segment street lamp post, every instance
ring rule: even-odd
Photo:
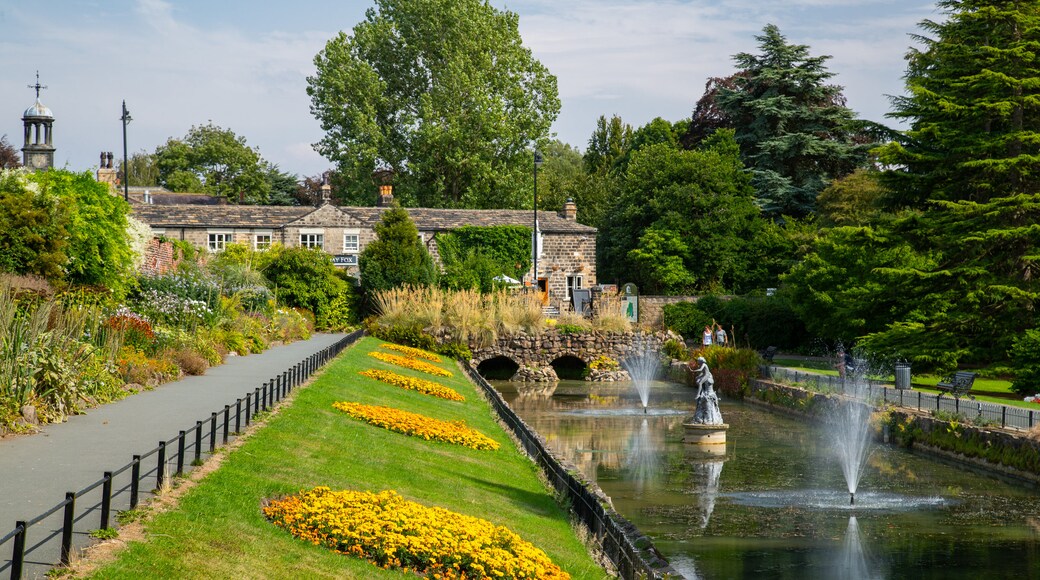
[[[538,220],[538,212],[537,207],[538,203],[537,186],[537,179],[538,167],[542,164],[543,160],[542,156],[537,149],[534,152],[534,226],[532,239],[533,259],[533,285],[536,293],[541,299],[540,292],[540,288],[538,276],[538,239],[539,235]]]
[[[126,107],[125,100],[122,101],[122,115],[120,119],[122,122],[124,159],[122,180],[123,178],[124,197],[125,201],[129,201],[128,190],[128,166],[127,143],[127,125],[132,119]]]

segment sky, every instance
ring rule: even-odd
[[[313,57],[340,31],[349,32],[363,17],[373,0],[302,0],[269,4],[240,0],[132,0],[31,2],[0,0],[0,52],[5,56],[0,75],[0,130],[16,148],[22,148],[22,112],[34,103],[37,70],[43,89],[40,99],[54,114],[55,165],[78,171],[96,169],[100,151],[122,152],[121,102],[125,100],[132,119],[127,128],[128,150],[151,152],[171,138],[183,138],[193,125],[212,123],[235,132],[270,162],[298,176],[314,176],[332,166],[311,147],[323,136],[320,126],[311,114],[306,78],[314,72]],[[807,44],[812,55],[832,55],[827,66],[859,117],[892,125],[888,95],[903,94],[904,57],[922,19],[941,19],[932,2],[900,0],[490,0],[495,7],[518,13],[522,41],[557,78],[562,108],[553,129],[556,137],[583,151],[599,117],[617,115],[636,128],[659,116],[673,122],[689,116],[708,78],[734,73],[733,54],[758,51],[755,38],[767,24],[776,24],[791,43]]]

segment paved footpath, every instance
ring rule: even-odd
[[[63,500],[67,491],[77,491],[100,479],[105,471],[117,469],[130,462],[134,454],[142,454],[154,448],[160,441],[174,438],[180,430],[194,429],[196,421],[208,418],[212,412],[222,409],[300,361],[343,338],[343,334],[318,334],[308,340],[271,348],[262,353],[241,357],[229,357],[225,364],[209,369],[204,376],[190,377],[156,387],[119,401],[88,410],[86,414],[71,417],[67,422],[44,426],[40,434],[0,439],[0,538],[12,530],[17,520],[30,520]],[[10,557],[8,542],[0,550],[0,564],[4,564]]]

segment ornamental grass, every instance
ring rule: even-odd
[[[381,361],[418,371],[437,376],[446,377],[452,377],[453,373],[444,369],[423,361],[408,357],[380,352],[370,352],[369,355]]]
[[[390,371],[373,369],[359,371],[360,375],[408,390],[413,390],[425,394],[453,401],[465,401],[464,397],[454,390],[450,388],[431,381],[402,375]]]
[[[410,357],[422,359],[438,363],[442,362],[442,359],[437,355],[421,349],[392,343],[386,343],[380,346],[384,348],[400,352]]]
[[[444,421],[390,407],[369,405],[347,402],[335,402],[333,407],[346,413],[355,418],[392,431],[429,440],[437,440],[481,450],[497,450],[500,444],[485,435],[467,426],[464,421]]]
[[[342,554],[363,558],[383,568],[400,568],[433,578],[452,579],[570,579],[569,575],[553,563],[544,552],[503,526],[497,526],[486,520],[406,500],[391,489],[377,493],[354,491],[333,491],[327,487],[317,487],[298,495],[270,501],[263,509],[264,515],[273,523],[299,538]]]

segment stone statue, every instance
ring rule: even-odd
[[[714,381],[713,376],[704,358],[699,356],[695,361],[700,365],[695,368],[690,363],[690,368],[694,373],[695,379],[698,389],[696,397],[696,408],[692,423],[708,425],[722,425],[723,421],[719,407],[717,396],[714,391]]]

